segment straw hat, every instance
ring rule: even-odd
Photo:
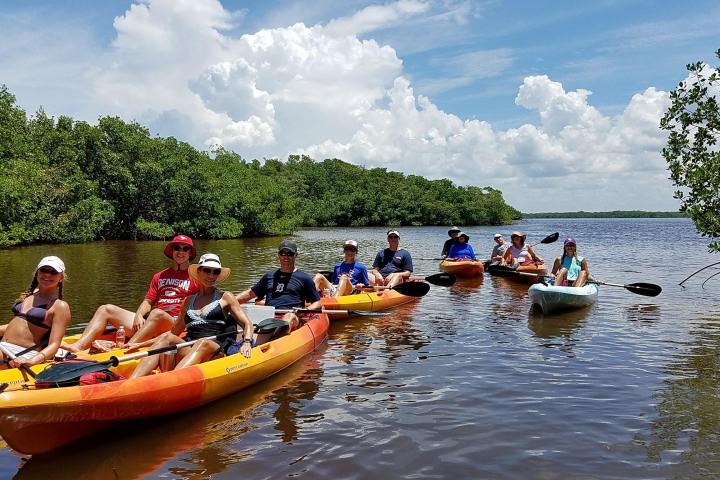
[[[205,253],[200,258],[197,264],[193,264],[188,267],[188,272],[191,277],[199,281],[199,274],[198,269],[202,267],[222,270],[217,277],[216,283],[220,283],[227,279],[230,274],[230,268],[221,266],[219,256],[213,253]]]
[[[516,237],[522,238],[524,240],[526,239],[527,235],[517,231],[511,233],[511,238]]]

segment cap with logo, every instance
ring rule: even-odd
[[[55,256],[47,256],[42,258],[36,267],[36,271],[40,269],[41,267],[48,266],[61,273],[65,271],[65,265],[63,261],[59,257]]]
[[[293,253],[293,255],[297,254],[297,246],[295,242],[291,240],[285,240],[280,243],[278,250],[279,253],[283,250],[287,250]]]

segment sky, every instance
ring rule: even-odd
[[[718,66],[720,3],[709,1],[684,2],[616,0],[574,1],[430,0],[364,1],[104,0],[53,1],[0,0],[0,78],[30,115],[42,107],[49,116],[66,115],[93,123],[106,114],[145,124],[154,135],[173,136],[206,151],[221,145],[249,159],[284,158],[291,154],[306,154],[315,159],[340,158],[351,163],[501,190],[508,203],[524,212],[634,210],[676,210],[678,206],[661,151],[667,139],[658,122],[669,105],[669,94],[687,75],[686,64],[700,60]]]

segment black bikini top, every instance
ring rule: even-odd
[[[23,301],[17,301],[12,307],[11,309],[14,315],[23,319],[36,326],[49,330],[52,328],[44,323],[48,310],[48,306],[47,304],[35,307],[32,307],[25,312],[21,311]]]

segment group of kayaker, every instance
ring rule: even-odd
[[[253,333],[253,325],[239,304],[263,298],[265,305],[288,310],[296,308],[320,309],[320,294],[340,296],[366,286],[395,286],[412,275],[413,267],[410,253],[399,247],[400,233],[394,229],[387,232],[388,247],[377,253],[371,272],[355,258],[358,250],[357,241],[349,240],[343,243],[344,260],[336,265],[330,280],[321,275],[312,276],[294,267],[298,251],[296,242],[288,240],[281,242],[278,249],[278,269],[267,273],[253,286],[236,296],[216,287],[230,275],[230,269],[222,266],[219,256],[212,253],[202,255],[197,264],[189,264],[197,255],[193,240],[187,235],[176,235],[164,248],[164,254],[173,261],[173,265],[156,273],[151,280],[147,293],[134,313],[109,303],[98,308],[77,341],[70,343],[61,343],[70,320],[70,307],[62,299],[62,282],[65,277],[65,264],[56,256],[44,257],[37,266],[31,284],[13,306],[13,317],[9,324],[0,328],[0,361],[12,367],[22,364],[35,365],[54,358],[60,348],[72,353],[88,349],[109,350],[116,347],[115,342],[96,341],[110,325],[132,336],[124,346],[128,352],[145,346],[162,347],[192,340],[199,340],[190,347],[179,349],[174,361],[178,368],[202,362],[220,353],[240,353],[249,357],[253,345],[260,340]],[[158,364],[158,356],[144,358],[132,376],[148,375]],[[299,319],[292,310],[283,316],[288,332],[299,326]],[[238,329],[238,336],[222,342],[207,339],[223,333],[229,329]]]
[[[543,264],[544,260],[534,251],[532,245],[526,244],[526,234],[516,231],[510,234],[511,241],[508,245],[502,234],[496,233],[493,238],[496,243],[487,261],[488,265],[497,265],[514,267]],[[567,238],[564,242],[562,255],[556,257],[550,274],[554,279],[554,284],[558,285],[580,287],[584,285],[590,276],[588,262],[584,257],[577,255],[577,244],[573,238]],[[454,225],[447,231],[450,238],[444,243],[442,251],[442,258],[448,260],[477,260],[472,247],[469,243],[470,236]]]

